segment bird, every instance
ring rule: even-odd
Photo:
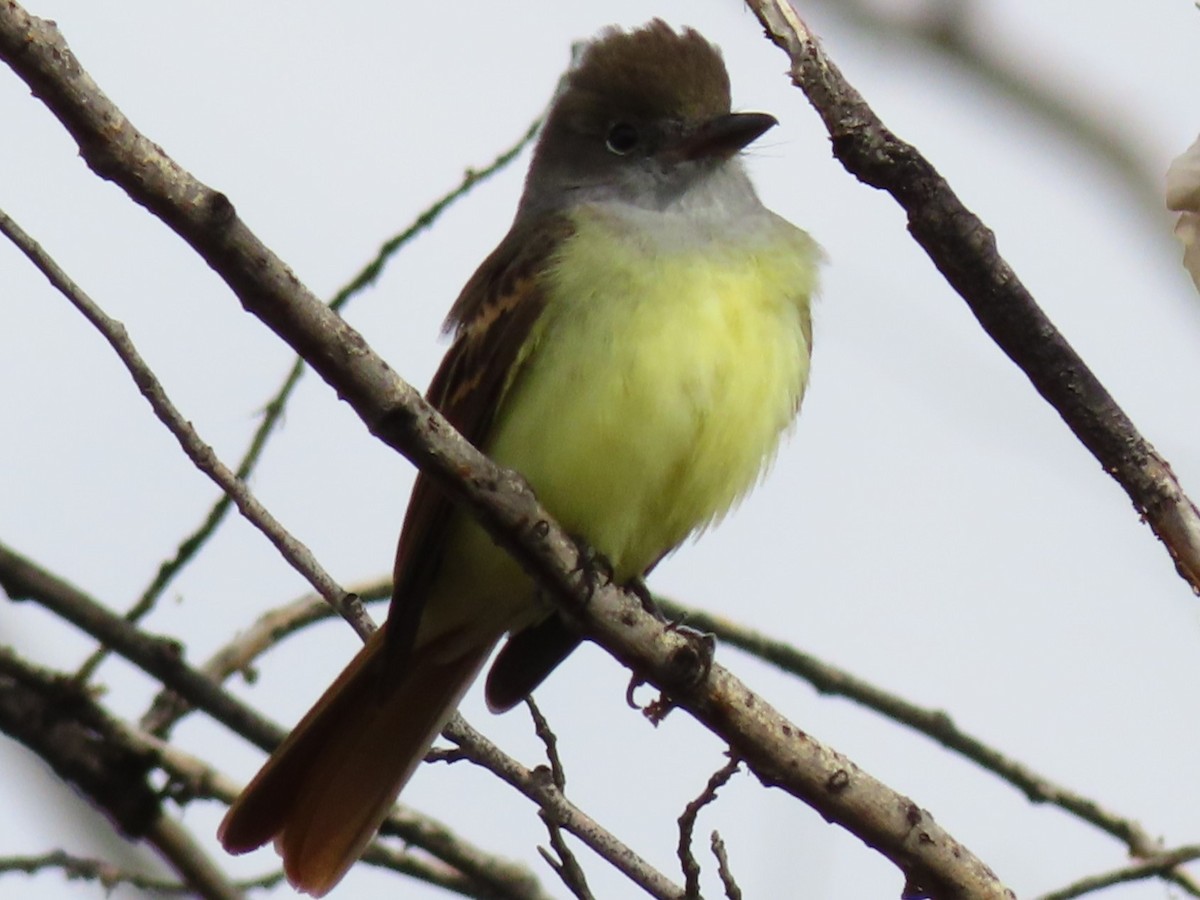
[[[764,206],[746,172],[741,152],[778,123],[770,114],[731,111],[730,79],[719,49],[696,31],[655,20],[637,28],[606,27],[578,54],[550,104],[510,230],[464,286],[445,322],[452,342],[426,393],[429,402],[470,442],[498,463],[520,473],[555,520],[600,555],[616,583],[635,583],[689,537],[716,523],[760,480],[799,410],[807,382],[812,348],[811,303],[822,255],[813,238]],[[581,638],[539,594],[535,582],[431,478],[418,473],[400,535],[389,616],[234,801],[217,833],[226,851],[243,854],[273,841],[293,887],[317,897],[329,892],[356,861],[464,695],[502,640],[486,680],[485,700],[497,713],[518,704],[575,648]]]

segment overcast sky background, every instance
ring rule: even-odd
[[[321,296],[330,295],[426,205],[515,140],[544,106],[576,40],[612,22],[635,26],[655,15],[696,27],[725,49],[737,109],[771,111],[782,123],[751,150],[749,164],[766,204],[812,233],[828,252],[806,409],[764,486],[721,526],[661,565],[654,589],[755,626],[954,718],[992,745],[1179,844],[1200,842],[1197,687],[1200,682],[1200,606],[1122,493],[990,340],[907,235],[898,206],[840,169],[817,117],[782,74],[787,63],[735,0],[403,4],[28,1],[30,12],[56,20],[86,69],[141,130],[200,178],[229,196],[246,222]],[[838,64],[894,131],[920,148],[997,235],[1002,254],[1193,495],[1200,496],[1200,301],[1180,266],[1168,219],[1072,141],[958,66],[886,34],[864,35],[820,6],[799,5]],[[103,341],[6,242],[0,245],[0,539],[122,611],[211,506],[216,489],[179,454]],[[84,166],[66,132],[6,69],[0,72],[0,202],[131,335],[181,409],[228,463],[237,460],[292,357],[177,237]],[[1200,130],[1200,12],[1188,1],[978,1],[976,31],[1013,63],[1117,128],[1158,173]],[[804,728],[920,804],[1024,897],[1124,862],[1117,842],[1053,809],[1031,807],[1018,792],[928,741],[724,648],[717,656]],[[627,673],[595,648],[583,648],[537,694],[559,735],[572,800],[676,877],[676,818],[723,760],[721,744],[678,712],[655,731],[623,702]],[[317,377],[306,376],[252,483],[260,499],[346,584],[387,572],[414,470],[373,438]],[[894,867],[809,809],[740,773],[699,820],[698,850],[718,828],[747,897],[897,897],[903,882]],[[408,381],[424,387],[444,350],[438,325],[464,280],[508,228],[528,155],[417,239],[345,315]],[[306,588],[257,533],[235,518],[173,586],[147,627],[183,638],[197,663],[262,612]],[[530,861],[555,895],[567,895],[532,849],[546,839],[533,807],[462,765],[421,770],[404,798],[490,849]],[[86,809],[57,787],[24,749],[0,740],[0,854],[109,853]],[[257,687],[235,689],[290,724],[350,657],[356,641],[346,626],[329,622],[264,658]],[[73,669],[93,645],[31,606],[0,603],[0,641],[50,665]],[[239,738],[194,716],[175,738],[243,780],[263,757]],[[463,708],[470,721],[530,765],[542,759],[524,712],[488,716],[475,690]],[[152,683],[118,661],[100,670],[114,711],[137,718],[154,693]],[[101,889],[47,876],[0,876],[0,894],[27,897],[100,896]],[[397,879],[358,866],[335,897],[395,896]],[[633,896],[629,886],[581,849],[597,897]],[[211,849],[221,808],[195,803],[183,817]],[[1109,890],[1105,898],[1161,898],[1170,892],[1157,882]],[[239,875],[261,874],[275,864],[269,852],[225,863]],[[406,883],[404,897],[444,896]],[[706,889],[719,896],[708,857]]]

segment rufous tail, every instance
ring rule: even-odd
[[[246,853],[274,840],[288,879],[296,889],[320,897],[335,886],[371,840],[392,804],[461,700],[492,648],[491,642],[447,658],[443,641],[416,648],[402,676],[391,684],[382,683],[377,659],[384,646],[384,629],[379,629],[269,759],[231,807],[218,830],[218,838],[228,853]]]

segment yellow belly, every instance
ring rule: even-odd
[[[806,234],[777,219],[769,230],[736,243],[677,249],[635,239],[599,214],[577,214],[576,233],[559,254],[548,285],[552,296],[503,401],[487,451],[499,462],[522,472],[548,510],[572,533],[583,537],[610,560],[620,580],[639,574],[693,533],[720,518],[758,480],[798,408],[808,374],[811,339],[809,299],[814,287],[817,250]]]

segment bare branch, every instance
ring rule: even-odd
[[[184,883],[159,879],[124,870],[106,861],[75,856],[57,850],[40,856],[22,856],[0,857],[0,874],[13,873],[35,874],[49,870],[61,870],[68,880],[95,881],[107,891],[123,883],[155,895],[180,896],[197,896],[195,889]],[[491,900],[501,897],[511,900],[549,900],[546,894],[525,892],[500,893],[492,886],[485,887],[454,870],[417,857],[413,854],[375,842],[368,847],[363,856],[364,863],[417,878],[463,896]],[[233,883],[239,899],[250,890],[272,888],[285,881],[282,869],[253,879],[241,880]]]
[[[575,806],[559,790],[547,768],[527,769],[504,754],[456,713],[442,735],[458,746],[463,758],[492,772],[537,804],[544,813],[565,830],[572,834],[650,895],[661,900],[683,900],[683,891],[632,850]]]
[[[684,811],[678,819],[679,837],[677,852],[685,878],[685,893],[688,898],[700,898],[699,878],[701,870],[692,850],[692,845],[696,821],[700,812],[703,808],[716,800],[718,790],[727,783],[740,766],[740,761],[735,757],[731,757],[725,765],[710,777],[703,792],[687,804]]]
[[[834,154],[849,172],[867,184],[888,191],[907,212],[909,231],[968,306],[992,339],[1015,362],[1107,472],[1122,486],[1136,509],[1167,548],[1181,577],[1200,593],[1200,511],[1186,495],[1168,464],[1139,432],[1087,366],[1040,309],[1031,295],[997,251],[994,236],[962,203],[942,177],[918,151],[892,134],[841,74],[787,0],[746,0],[773,41],[790,56],[792,81],[802,89],[827,126]]]
[[[182,657],[182,649],[176,641],[147,635],[78,589],[0,544],[0,585],[11,599],[33,601],[85,632],[176,691],[230,729],[269,752],[284,736],[283,730],[240,702],[212,681],[188,666]]]
[[[222,682],[235,673],[242,673],[248,682],[254,682],[253,662],[261,654],[290,635],[314,623],[331,617],[335,611],[319,596],[307,595],[284,606],[264,613],[246,629],[238,632],[234,638],[218,650],[200,667],[200,671],[216,682]],[[192,709],[185,699],[169,690],[164,690],[155,699],[140,721],[143,728],[162,737],[184,716]],[[391,580],[377,581],[352,587],[351,593],[366,603],[391,597]]]
[[[37,856],[18,856],[0,857],[0,873],[22,873],[31,875],[50,870],[59,870],[68,879],[97,882],[106,892],[119,885],[126,884],[141,890],[161,895],[190,895],[194,893],[192,887],[182,883],[153,878],[124,870],[106,861],[75,856],[59,850]],[[257,888],[271,888],[283,880],[282,872],[268,874],[256,879],[236,882],[237,889],[242,892]]]
[[[290,534],[252,494],[247,485],[223,464],[210,446],[203,442],[188,419],[176,409],[151,369],[140,355],[121,323],[107,316],[103,311],[16,222],[0,209],[0,229],[103,336],[117,354],[158,418],[172,434],[193,464],[212,479],[237,505],[243,516],[274,545],[282,557],[324,597],[364,638],[370,631],[370,621],[357,598],[345,592],[320,565],[307,547]],[[84,666],[84,674],[92,667]]]
[[[78,684],[55,673],[22,661],[11,649],[0,647],[0,729],[44,759],[62,780],[77,790],[108,818],[118,832],[135,840],[144,837],[161,814],[160,799],[145,778],[154,766],[152,758],[119,740],[110,719]]]
[[[514,875],[519,868],[521,876],[506,882],[504,878],[510,869],[495,873],[486,880],[477,879],[437,860],[395,847],[378,839],[369,844],[360,861],[372,866],[412,877],[463,896],[486,900],[550,900],[549,895],[543,892],[537,882],[524,867],[509,867]]]
[[[581,900],[595,900],[587,882],[585,874],[576,857],[567,845],[561,829],[543,809],[540,814],[547,827],[552,848],[557,856],[553,855],[543,847],[538,848],[539,853],[573,895]]]
[[[557,856],[553,856],[544,848],[538,848],[541,855],[575,896],[584,900],[592,897],[583,869],[563,837],[560,824],[544,807],[539,813],[547,828],[552,848]],[[565,769],[558,752],[557,737],[531,695],[527,696],[525,702],[535,726],[535,732],[545,748],[551,779],[557,791],[564,794],[566,783]]]
[[[1068,900],[1101,890],[1114,885],[1157,877],[1169,877],[1184,863],[1200,859],[1200,845],[1190,845],[1159,853],[1135,863],[1100,874],[1081,879],[1066,887],[1040,896],[1035,900]],[[1199,896],[1196,891],[1189,889],[1191,896]]]
[[[151,754],[125,740],[115,721],[73,680],[26,663],[6,648],[0,648],[0,729],[29,748],[52,767],[59,778],[85,796],[123,836],[152,845],[196,895],[210,900],[241,900],[241,895],[180,825],[164,814],[159,797],[148,777],[155,765]]]
[[[244,900],[242,889],[235,885],[200,846],[191,834],[176,819],[164,814],[159,816],[144,838],[170,865],[179,874],[189,893],[206,900]]]
[[[368,264],[345,286],[339,290],[328,306],[333,310],[340,310],[352,296],[376,281],[388,260],[416,236],[433,225],[443,212],[476,186],[491,177],[511,163],[534,138],[541,126],[543,120],[539,117],[533,121],[519,139],[511,146],[499,154],[492,162],[482,169],[468,169],[459,185],[431,204],[405,229],[382,244],[374,259]]]
[[[468,194],[471,190],[508,166],[530,142],[540,127],[542,119],[536,119],[518,140],[482,169],[468,169],[459,184],[426,208],[402,231],[383,243],[375,257],[335,294],[329,304],[331,309],[340,310],[358,293],[375,282],[389,260],[416,236],[433,225],[448,208]],[[214,533],[231,506],[232,497],[224,491],[198,527],[181,542],[174,556],[162,564],[151,583],[126,614],[128,621],[137,622],[153,607],[165,589]],[[275,427],[281,419],[288,399],[298,383],[305,367],[303,358],[297,357],[279,390],[263,407],[263,417],[234,473],[239,481],[245,482],[252,473]],[[103,658],[106,649],[102,648],[81,667],[79,678],[86,680]]]
[[[473,890],[485,896],[497,896],[514,900],[549,900],[550,895],[544,890],[537,876],[524,864],[489,853],[470,843],[448,827],[429,816],[398,805],[389,814],[380,828],[381,835],[399,838],[407,844],[419,847],[474,880]],[[389,848],[386,842],[377,839],[376,844],[395,860],[399,851]],[[387,863],[396,868],[397,862]]]
[[[485,853],[462,841],[454,832],[427,817],[397,806],[381,826],[381,834],[403,838],[478,879],[483,872],[494,888],[504,886],[504,896],[542,898],[541,885],[525,867]],[[215,681],[223,681],[235,672],[249,671],[257,657],[283,638],[307,624],[330,616],[333,612],[319,597],[307,596],[260,616],[253,625],[213,655],[201,670]],[[220,777],[199,760],[190,759],[161,740],[161,736],[190,706],[177,694],[168,690],[159,696],[143,720],[143,726],[155,734],[142,734],[143,740],[152,741],[155,751],[161,753],[163,766],[200,796],[214,796],[229,804],[240,788],[211,780]],[[384,847],[377,856],[363,859],[413,874],[411,860]],[[369,600],[390,596],[390,581],[384,580],[361,585],[357,593]],[[431,758],[442,761],[469,758],[466,749],[452,755],[444,751],[431,751]],[[501,751],[489,744],[485,750],[502,757]],[[465,748],[473,739],[469,736],[461,736]],[[505,757],[507,764],[516,767],[518,763]],[[168,702],[174,697],[179,705]],[[430,881],[429,875],[419,876]]]
[[[1159,853],[1162,845],[1136,821],[1106,809],[1096,801],[1072,791],[1003,754],[980,739],[961,730],[946,712],[922,707],[846,671],[816,658],[786,643],[722,617],[656,595],[655,600],[667,615],[714,634],[722,642],[747,652],[807,681],[820,693],[845,697],[931,738],[1017,787],[1034,803],[1048,803],[1059,807],[1122,841],[1132,855],[1145,856]]]
[[[714,830],[711,836],[711,849],[718,863],[718,872],[728,900],[742,900],[742,892],[732,874],[728,861],[725,845],[718,832]]]
[[[394,848],[381,839],[374,841],[362,858],[366,863],[413,877],[465,896],[512,900],[548,900],[536,877],[524,866],[481,852],[438,823],[409,811],[394,810],[389,819],[387,833],[400,836],[406,843],[425,849],[427,855]],[[167,795],[181,805],[197,798],[215,799],[229,805],[243,788],[200,759],[147,732],[131,729],[118,722],[130,744],[152,754],[158,765],[172,779],[166,790]]]
[[[218,684],[185,664],[177,643],[145,634],[83,593],[0,544],[0,585],[13,600],[33,600],[106,645],[222,724],[269,753],[284,739],[285,731],[223,690]],[[504,897],[535,899],[542,897],[535,878],[526,868],[475,848],[434,819],[406,809],[393,811],[381,831],[397,836],[443,860]],[[238,792],[236,787],[226,787],[223,797],[229,801]],[[210,792],[221,785],[203,781]]]
[[[526,705],[529,710],[535,726],[535,733],[542,742],[545,749],[555,787],[560,791],[565,792],[566,782],[565,769],[558,753],[557,742],[557,736],[550,727],[548,722],[538,707],[532,696],[527,696],[525,700]]]

